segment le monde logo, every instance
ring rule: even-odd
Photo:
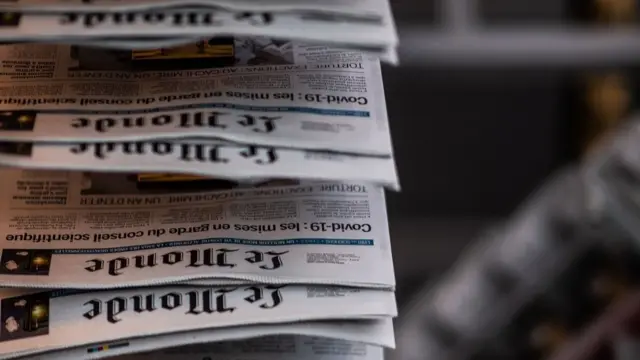
[[[159,310],[171,311],[179,309],[184,310],[184,315],[218,314],[233,313],[242,302],[254,305],[262,309],[272,309],[277,307],[284,301],[281,289],[287,285],[270,285],[266,286],[252,286],[244,288],[226,288],[199,290],[184,292],[173,291],[160,295],[154,292],[126,297],[114,297],[107,300],[93,299],[82,304],[90,309],[82,315],[88,320],[92,320],[104,314],[109,323],[115,324],[123,320],[121,316],[131,312],[136,313],[153,312]],[[242,297],[232,296],[240,292],[244,293]]]
[[[217,249],[209,248],[207,249],[195,249],[187,251],[173,251],[162,254],[155,253],[147,255],[138,255],[130,257],[117,257],[106,260],[102,259],[95,259],[87,260],[85,270],[92,272],[98,272],[105,269],[110,276],[118,276],[123,274],[126,270],[152,268],[159,266],[168,266],[181,265],[187,268],[214,267],[235,268],[238,264],[236,256],[241,255],[244,262],[256,265],[259,269],[266,270],[276,270],[281,268],[284,264],[282,256],[290,252],[284,251],[279,252],[250,250],[241,252],[237,249]]]

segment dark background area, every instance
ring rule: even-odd
[[[442,217],[501,217],[506,215],[537,185],[554,169],[572,159],[571,134],[566,102],[570,87],[570,73],[566,69],[536,68],[499,69],[430,67],[416,62],[403,63],[401,58],[401,67],[384,67],[384,80],[390,120],[403,193],[389,195],[388,200],[391,217],[399,217],[419,215]],[[567,2],[556,0],[480,0],[480,9],[483,21],[487,26],[508,24],[557,23],[569,20]],[[401,47],[412,45],[402,42],[403,28],[418,26],[428,31],[437,25],[434,0],[391,0],[401,37]]]
[[[388,352],[388,358],[396,360],[421,359],[421,350],[430,349],[437,355],[437,342],[457,351],[464,347],[455,331],[455,320],[447,325],[447,316],[439,317],[429,301],[431,287],[483,231],[506,220],[518,205],[556,170],[580,159],[587,147],[607,125],[623,122],[630,111],[637,111],[639,102],[637,57],[640,41],[634,47],[633,38],[618,42],[621,33],[632,34],[637,30],[640,0],[636,0],[635,20],[628,7],[619,12],[596,11],[595,0],[478,0],[481,26],[492,31],[504,26],[538,28],[572,26],[582,28],[568,37],[566,31],[553,33],[554,47],[527,32],[514,32],[514,36],[495,36],[484,44],[508,43],[517,50],[497,52],[522,55],[523,61],[504,66],[457,60],[455,51],[467,54],[458,43],[477,48],[478,37],[451,35],[448,39],[473,41],[448,42],[452,46],[441,46],[442,37],[432,35],[442,29],[434,0],[391,0],[400,35],[400,67],[384,67],[385,91],[402,192],[387,194],[394,262],[396,271],[399,318],[395,323],[399,350]],[[532,324],[542,324],[558,314],[574,314],[591,322],[594,317],[576,305],[589,296],[573,291],[559,296],[559,290],[592,280],[585,269],[593,265],[574,269],[576,277],[554,289],[547,289],[540,303],[565,303],[565,310],[524,311],[525,326],[512,316],[512,326],[497,335],[484,326],[480,330],[500,344],[485,358],[494,359],[506,348],[531,349]],[[423,32],[429,47],[448,50],[445,56],[427,52],[420,45]],[[567,45],[597,27],[600,33],[574,47]],[[500,358],[540,358],[523,350],[518,355]],[[462,314],[467,314],[462,307],[475,305],[471,302],[457,302]],[[557,54],[552,56],[532,56],[531,44],[539,50],[536,54]],[[554,57],[553,65],[532,61]],[[602,38],[607,26],[621,26]],[[612,44],[622,44],[618,50],[604,51]],[[585,56],[583,45],[588,42],[591,56]],[[573,329],[568,338],[579,338],[580,332]],[[512,337],[520,325],[525,331]],[[557,49],[572,49],[570,55]],[[498,312],[504,309],[497,305],[492,311]],[[625,106],[627,94],[630,98],[630,106]],[[634,29],[624,28],[633,21]],[[619,253],[627,255],[633,251],[624,250]],[[482,338],[482,346],[491,343]],[[559,347],[565,352],[567,342]],[[592,344],[594,338],[583,341]]]
[[[397,293],[402,315],[402,305],[427,284],[448,268],[464,248],[486,227],[504,219],[556,169],[576,160],[577,126],[575,116],[575,78],[583,69],[542,66],[492,67],[472,66],[459,67],[433,66],[427,62],[423,63],[415,56],[403,61],[402,54],[411,50],[412,42],[403,41],[402,33],[408,29],[430,31],[438,28],[437,9],[433,0],[391,0],[401,40],[399,67],[385,66],[383,70],[388,109],[402,191],[398,193],[387,193],[392,242],[398,283]],[[557,25],[576,22],[571,1],[549,0],[479,0],[482,25],[491,28],[508,25]]]
[[[537,185],[555,168],[569,160],[571,153],[566,112],[562,98],[567,96],[567,82],[562,71],[547,69],[529,69],[492,71],[467,69],[455,70],[417,68],[412,65],[396,69],[385,69],[385,83],[392,133],[402,188],[402,193],[389,194],[389,208],[392,216],[418,215],[445,217],[474,216],[505,216]]]

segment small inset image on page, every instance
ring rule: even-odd
[[[293,64],[294,60],[292,43],[288,41],[281,41],[264,37],[239,38],[227,37],[215,37],[203,39],[182,45],[173,47],[128,51],[74,46],[70,47],[70,62],[69,71],[160,71],[217,68],[223,67],[265,65],[284,65]]]
[[[300,184],[299,180],[285,179],[260,179],[235,181],[194,175],[173,173],[144,173],[134,174],[98,172],[83,172],[82,177],[81,195],[131,195],[166,194],[188,192],[198,192],[228,190],[239,188],[249,188],[287,186]]]

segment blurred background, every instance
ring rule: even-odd
[[[640,62],[640,33],[635,26],[639,13],[637,0],[391,0],[401,38],[400,67],[384,69],[385,90],[397,161],[402,182],[402,193],[388,193],[388,205],[401,311],[408,301],[445,271],[479,232],[494,223],[505,220],[514,209],[555,170],[578,160],[587,153],[614,127],[625,120],[637,105],[637,66]],[[547,358],[538,354],[531,359]]]

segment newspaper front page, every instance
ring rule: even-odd
[[[209,176],[223,176],[228,179],[263,178],[296,178],[310,180],[369,182],[395,190],[400,189],[393,158],[384,158],[324,152],[257,146],[207,140],[176,140],[170,141],[110,142],[71,144],[56,144],[13,142],[0,142],[0,165],[34,169],[59,169],[68,170],[130,172],[138,171],[151,172],[171,172]]]
[[[241,189],[232,181],[212,181],[204,191],[151,187],[134,174],[76,172],[3,170],[0,174],[0,221],[1,227],[0,282],[3,286],[24,287],[102,288],[147,285],[208,278],[236,279],[272,283],[314,283],[393,288],[395,284],[383,189],[369,184],[353,183],[317,183],[283,186],[287,181],[273,184],[256,184],[257,188]]]
[[[0,141],[127,141],[165,138],[206,137],[263,145],[334,151],[381,156],[391,156],[392,150],[379,61],[360,52],[337,50],[322,46],[316,47],[265,38],[224,38],[188,44],[178,48],[141,51],[122,51],[61,45],[25,44],[0,46]]]
[[[102,291],[91,291],[57,290],[45,291],[18,289],[0,289],[0,357],[7,358],[49,351],[55,348],[70,348],[87,344],[201,329],[208,329],[251,324],[285,323],[299,321],[381,318],[397,316],[394,292],[380,290],[314,286],[272,285],[253,285],[238,287],[198,287],[180,286],[155,288],[151,287]]]
[[[187,347],[136,355],[123,356],[115,360],[138,360],[147,359],[170,360],[209,360],[213,359],[224,360],[326,360],[383,360],[384,351],[381,347],[339,340],[291,336],[281,337],[269,337],[235,342],[211,344]]]
[[[302,322],[282,324],[252,325],[181,332],[169,334],[118,340],[114,342],[101,342],[79,347],[47,352],[41,355],[25,357],[31,360],[40,360],[97,359],[127,354],[133,354],[195,344],[202,344],[207,347],[209,343],[255,338],[269,336],[279,336],[287,341],[291,341],[291,335],[303,336],[325,350],[332,350],[326,346],[337,340],[349,342],[360,349],[367,344],[376,347],[383,347],[394,348],[395,344],[392,318],[388,318],[365,320],[345,320]]]
[[[14,13],[15,20],[5,19],[0,31],[0,41],[45,41],[54,42],[64,38],[71,39],[86,39],[96,37],[129,36],[133,34],[138,38],[164,36],[200,36],[204,37],[233,35],[240,36],[263,36],[309,42],[338,44],[347,48],[352,46],[376,49],[396,48],[398,44],[398,39],[389,10],[386,21],[373,21],[348,15],[321,15],[290,12],[259,12],[212,10],[200,7],[196,8],[110,12],[92,12],[56,14],[44,14]]]

